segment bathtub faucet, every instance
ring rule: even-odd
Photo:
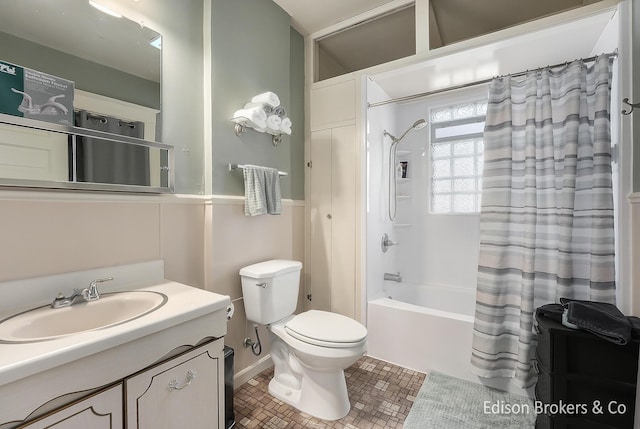
[[[401,283],[402,281],[402,277],[399,271],[397,274],[389,273],[384,273],[384,280],[394,281],[398,283]]]
[[[400,244],[396,242],[391,241],[387,233],[384,233],[381,242],[381,246],[383,253],[386,253],[389,247]]]

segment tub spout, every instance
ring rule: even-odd
[[[394,281],[398,283],[401,283],[402,281],[402,277],[400,273],[398,272],[397,274],[389,273],[384,273],[384,280]]]

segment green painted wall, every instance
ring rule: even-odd
[[[138,15],[142,16],[146,25],[163,35],[162,72],[162,120],[161,131],[162,141],[175,146],[175,189],[178,194],[204,194],[204,118],[203,107],[204,103],[203,30],[203,0],[152,0],[154,1],[127,2],[126,7],[132,11],[132,16]],[[122,9],[126,6],[121,2],[115,2],[114,8]],[[111,6],[108,0],[102,0],[104,6]]]
[[[291,27],[290,79],[291,83],[290,96],[290,105],[288,112],[293,124],[294,124],[290,138],[291,163],[290,170],[292,179],[290,179],[291,187],[291,198],[295,200],[305,200],[305,183],[304,178],[305,166],[304,162],[305,158],[304,149],[304,131],[305,117],[304,113],[305,103],[304,48],[304,40],[303,36]]]
[[[20,66],[29,68],[74,81],[76,89],[82,90],[157,109],[160,109],[160,84],[78,57],[5,33],[0,32],[0,59]]]
[[[212,113],[213,117],[212,146],[212,184],[213,194],[224,195],[245,195],[241,171],[228,172],[227,163],[254,164],[276,168],[289,173],[281,182],[283,198],[304,199],[303,143],[304,139],[304,106],[303,43],[300,35],[291,31],[289,15],[272,1],[240,0],[212,0],[211,20],[212,24]],[[233,113],[244,106],[253,96],[268,91],[276,92],[292,120],[292,136],[284,136],[283,141],[276,148],[272,144],[270,135],[250,130],[238,137],[234,135]]]

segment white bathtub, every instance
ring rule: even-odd
[[[437,285],[425,286],[403,282],[398,284],[389,284],[385,287],[388,297],[369,301],[367,315],[368,343],[368,354],[373,357],[425,373],[433,370],[459,378],[518,394],[531,396],[531,392],[526,391],[505,379],[488,380],[479,378],[472,373],[470,361],[475,303],[475,289]]]

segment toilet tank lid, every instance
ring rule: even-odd
[[[276,259],[258,263],[242,268],[239,273],[242,276],[253,278],[268,278],[287,273],[301,270],[302,266],[301,262],[292,260]]]

